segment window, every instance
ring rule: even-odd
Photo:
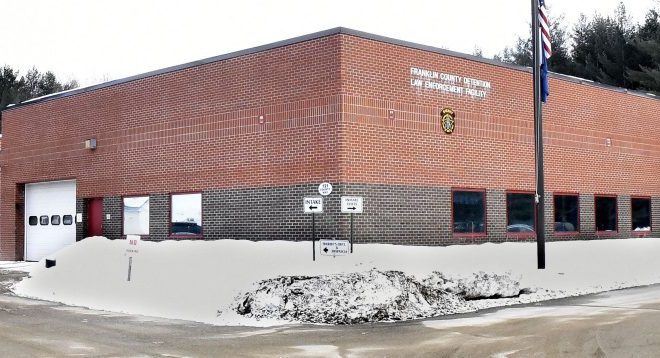
[[[617,199],[613,196],[595,196],[595,211],[596,231],[617,231]]]
[[[38,220],[37,216],[30,216],[28,222],[30,226],[36,226],[38,224]]]
[[[507,193],[507,232],[514,233],[534,233],[534,194],[528,193]]]
[[[171,235],[200,236],[202,233],[202,218],[201,197],[201,193],[193,193],[191,194],[175,194],[171,195]]]
[[[579,215],[578,195],[558,195],[560,194],[554,196],[554,228],[555,232],[575,232],[579,231],[578,215]]]
[[[453,226],[453,232],[462,234],[485,233],[485,191],[457,191],[452,192]]]
[[[58,215],[52,215],[51,218],[51,225],[60,225],[60,216]]]
[[[72,215],[63,215],[62,220],[63,225],[72,225],[73,221],[73,219]]]
[[[631,198],[631,208],[632,230],[637,232],[642,231],[651,231],[651,202],[649,198]]]
[[[149,235],[149,196],[142,196],[138,197],[123,197],[123,235]]]
[[[48,225],[49,223],[49,217],[47,215],[43,215],[41,216],[40,217],[40,225]]]

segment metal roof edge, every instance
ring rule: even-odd
[[[47,95],[24,101],[2,110],[7,111],[29,105],[71,96],[133,81],[203,65],[247,55],[253,54],[281,47],[342,33],[342,27],[334,28],[279,41],[246,49],[181,64],[139,74],[123,78],[102,83]]]
[[[449,56],[524,72],[531,73],[531,68],[449,50],[373,34],[344,27],[337,27],[312,33],[229,53],[168,67],[98,84],[44,96],[19,103],[5,109],[1,111],[9,111],[29,105],[71,96],[146,78],[220,61],[257,53],[281,47],[338,34],[343,34],[410,48]],[[575,83],[607,89],[622,93],[626,93],[651,99],[660,100],[659,96],[635,90],[626,89],[568,75],[551,72],[550,77]]]
[[[346,28],[340,28],[340,33],[382,42],[420,50],[437,53],[449,56],[510,69],[530,73],[533,71],[530,67],[512,64],[477,56],[421,44],[405,41]],[[652,99],[660,100],[660,97],[643,91],[627,89],[586,79],[554,72],[549,72],[550,77],[561,80],[565,80],[574,83],[597,87],[610,90],[621,93],[625,93]]]

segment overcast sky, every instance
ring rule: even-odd
[[[77,79],[82,86],[108,79],[117,79],[169,66],[269,43],[334,27],[341,26],[408,41],[469,53],[479,46],[488,58],[514,42],[517,36],[527,32],[530,19],[530,0],[338,0],[326,1],[300,0],[166,1],[114,0],[110,1],[62,0],[0,0],[2,16],[0,23],[0,65],[6,64],[25,72],[34,65],[41,71],[51,70],[62,80]],[[581,12],[591,16],[595,11],[605,15],[612,14],[619,0],[547,0],[551,18],[563,13],[570,28]],[[658,4],[658,0],[623,0],[634,21],[642,21],[646,12]]]

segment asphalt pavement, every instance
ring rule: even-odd
[[[270,328],[236,327],[222,327],[190,322],[105,312],[16,297],[6,292],[0,294],[0,357],[307,357],[660,357],[660,284],[536,304],[489,310],[484,312],[425,320],[345,326],[307,325],[289,325]],[[0,275],[6,280],[6,272]]]

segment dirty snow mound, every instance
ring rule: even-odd
[[[482,271],[463,278],[449,278],[440,272],[435,271],[422,282],[433,290],[440,290],[450,292],[458,295],[467,300],[515,297],[519,295],[521,291],[519,279],[513,279],[509,273],[500,275],[495,273],[487,273]]]
[[[282,276],[257,283],[257,288],[239,297],[236,310],[239,314],[259,319],[276,319],[312,323],[350,324],[381,321],[404,320],[463,312],[474,310],[473,306],[465,303],[467,299],[517,296],[520,292],[519,283],[506,275],[499,275],[480,273],[464,279],[452,280],[436,272],[421,282],[399,271],[384,271],[372,270],[364,272],[316,276]]]

